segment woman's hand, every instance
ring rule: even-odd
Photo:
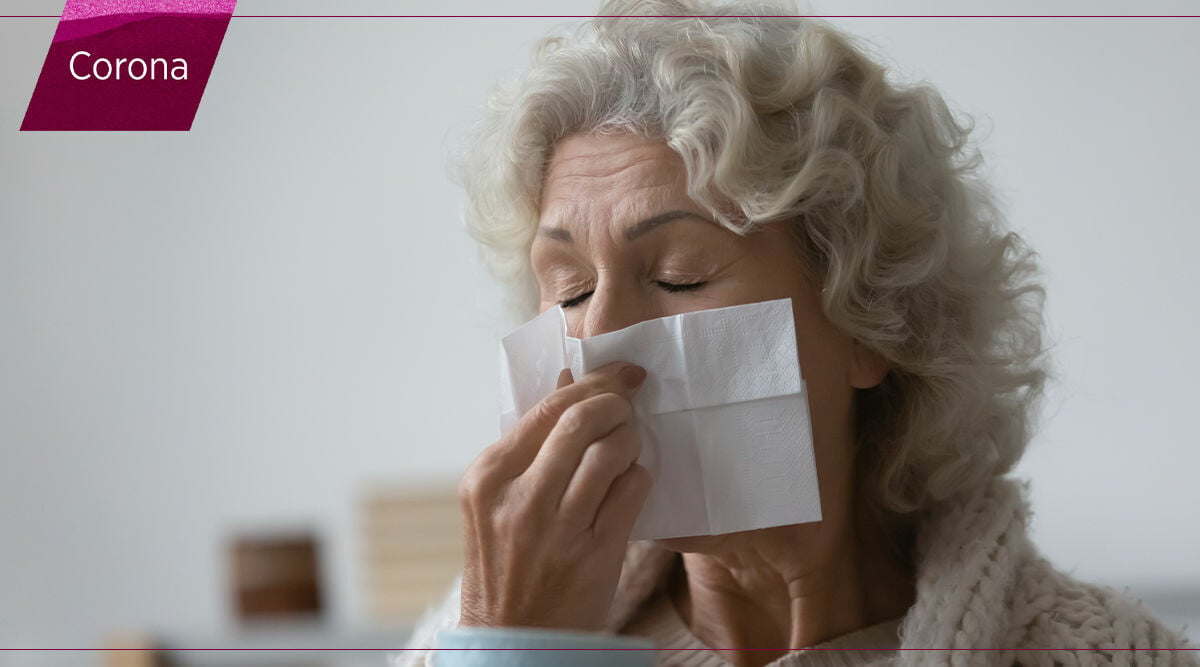
[[[649,473],[637,463],[641,442],[631,424],[633,414],[630,399],[645,379],[646,371],[635,365],[617,362],[598,368],[573,384],[568,369],[559,376],[558,390],[527,412],[507,435],[481,453],[468,469],[458,489],[464,514],[465,564],[461,590],[461,626],[531,626],[599,630],[613,598],[630,532],[652,484]]]

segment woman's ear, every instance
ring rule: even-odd
[[[867,389],[879,385],[885,377],[888,371],[888,364],[882,355],[868,348],[856,339],[852,343],[849,373],[849,382],[852,387],[859,389]]]

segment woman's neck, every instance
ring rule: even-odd
[[[719,554],[683,553],[683,567],[673,580],[668,593],[680,614],[695,636],[737,666],[765,665],[792,650],[815,645],[904,614],[915,598],[910,570],[894,560],[879,539],[855,540],[849,535],[822,558],[796,557],[796,548],[784,533],[792,526],[761,531],[741,549]],[[747,648],[776,650],[738,651]]]

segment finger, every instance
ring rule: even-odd
[[[564,412],[573,405],[588,398],[604,393],[614,393],[630,398],[637,390],[646,377],[645,370],[635,365],[622,362],[613,362],[597,369],[570,384],[555,391],[526,412],[508,435],[495,444],[498,454],[505,462],[508,476],[514,477],[523,473],[533,461],[538,451]]]
[[[568,368],[564,368],[559,374],[556,385],[556,390],[561,389],[573,383],[574,379],[571,370]]]
[[[597,540],[623,545],[628,541],[637,518],[648,496],[653,483],[653,478],[647,469],[635,463],[613,481],[608,493],[600,505],[592,531]]]
[[[606,393],[590,397],[572,406],[565,411],[539,451],[523,477],[542,492],[553,497],[556,505],[579,467],[585,451],[594,443],[609,436],[622,425],[628,426],[633,415],[633,408],[625,398],[613,393]]]
[[[589,445],[583,453],[579,464],[564,491],[559,506],[559,517],[585,527],[594,524],[599,508],[615,480],[629,469],[636,461],[640,452],[640,438],[629,423],[623,423],[609,435]]]

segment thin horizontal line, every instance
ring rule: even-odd
[[[955,19],[1189,19],[1200,18],[1200,15],[781,15],[751,16],[735,15],[722,17],[705,15],[672,15],[654,16],[632,15],[615,15],[606,18],[804,18],[871,19],[894,18]],[[591,15],[243,15],[234,14],[231,18],[282,19],[309,18],[316,19],[480,19],[509,18],[527,19],[532,18],[577,19],[605,18]],[[58,19],[58,15],[0,15],[0,18]]]
[[[546,648],[443,648],[437,649],[415,648],[169,648],[75,648],[57,649],[35,648],[0,648],[0,652],[214,652],[362,652],[453,651],[496,651],[585,652],[608,651],[688,651],[692,648]],[[894,651],[955,652],[967,651],[978,652],[1021,652],[1044,651],[1096,652],[1166,651],[1200,652],[1200,648],[1108,648],[1104,647],[1082,648],[1074,647],[1052,648],[897,648],[890,649],[801,647],[797,648],[718,648],[709,650],[724,651],[863,651],[877,652]]]

